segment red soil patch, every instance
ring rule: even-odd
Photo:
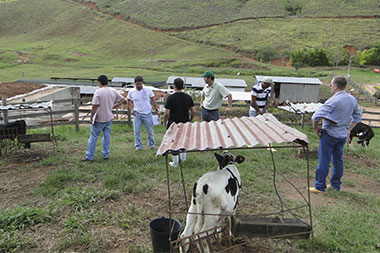
[[[0,97],[5,96],[8,98],[13,97],[17,95],[25,94],[30,92],[34,90],[40,89],[46,87],[46,85],[40,84],[16,83],[18,82],[11,82],[7,83],[0,83]]]

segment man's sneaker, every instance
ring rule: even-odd
[[[139,148],[135,148],[135,151],[141,151],[143,149]]]
[[[322,191],[319,190],[314,187],[309,187],[310,192],[317,194],[326,194],[326,192]]]
[[[91,160],[87,159],[88,158],[84,158],[80,160],[83,162],[88,162],[92,163],[95,161]]]
[[[103,157],[103,160],[108,160],[110,158],[108,157]]]
[[[326,185],[327,190],[339,191],[339,190],[331,186],[331,184],[327,184],[327,187]]]

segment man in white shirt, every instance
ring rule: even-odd
[[[143,148],[141,140],[141,128],[144,123],[148,136],[148,144],[151,149],[155,148],[154,132],[152,114],[152,104],[159,116],[160,113],[157,104],[154,99],[154,95],[151,89],[147,88],[143,86],[143,78],[140,76],[135,76],[135,88],[130,90],[127,97],[128,101],[128,107],[134,116],[133,123],[134,128],[135,150],[138,151]]]
[[[102,156],[105,161],[109,158],[110,149],[109,151],[111,132],[111,124],[113,117],[112,110],[114,106],[119,104],[124,101],[124,97],[119,94],[115,89],[108,87],[108,79],[106,75],[102,75],[97,78],[100,89],[95,91],[92,101],[92,108],[90,117],[91,127],[90,137],[88,141],[88,145],[86,153],[86,158],[82,161],[88,161],[93,162],[96,147],[96,143],[101,131],[103,135],[102,141],[103,145]]]

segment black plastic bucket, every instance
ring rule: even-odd
[[[149,224],[150,232],[152,241],[153,251],[154,253],[165,252],[170,252],[170,247],[169,234],[171,234],[171,241],[177,240],[179,233],[181,229],[181,223],[177,220],[163,217],[152,220]]]

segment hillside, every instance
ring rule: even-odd
[[[237,55],[229,51],[204,45],[199,45],[136,26],[93,11],[72,1],[54,0],[20,0],[0,3],[0,81],[14,80],[15,76],[21,77],[21,73],[31,73],[30,78],[42,78],[60,74],[83,76],[95,75],[113,72],[121,74],[130,71],[124,68],[130,67],[143,69],[150,68],[158,68],[162,64],[166,66],[175,65],[198,65],[206,61],[221,58],[236,57]],[[139,70],[133,69],[134,73]]]
[[[76,1],[89,4],[95,3],[96,7],[102,12],[112,15],[118,15],[124,18],[151,28],[174,29],[201,27],[228,22],[235,20],[263,17],[289,17],[295,14],[299,17],[343,17],[379,16],[380,10],[380,2],[377,0],[320,0],[316,1],[304,0],[210,0],[206,1],[192,0],[119,0],[115,1],[103,0],[74,0]]]
[[[181,38],[199,43],[228,47],[245,52],[247,54],[255,54],[259,49],[267,46],[279,52],[280,57],[285,51],[289,52],[298,48],[322,48],[332,52],[337,50],[337,48],[343,49],[344,45],[353,45],[360,50],[375,45],[379,42],[380,26],[380,19],[340,19],[336,18],[322,19],[318,18],[308,19],[299,18],[301,19],[267,18],[269,19],[249,20],[241,21],[213,27],[177,33],[171,33]]]

